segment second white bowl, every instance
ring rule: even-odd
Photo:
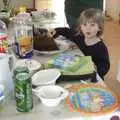
[[[45,86],[41,87],[36,90],[34,90],[34,93],[40,98],[42,103],[47,106],[52,107],[57,106],[61,101],[62,100],[63,100],[67,97],[68,93],[69,92],[65,89],[59,86],[55,85],[48,85],[50,86]]]

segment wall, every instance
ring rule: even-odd
[[[107,14],[113,18],[113,20],[118,21],[119,20],[120,8],[120,0],[106,0],[106,8]]]
[[[33,0],[11,0],[11,2],[12,6],[16,5],[14,6],[18,7],[22,5],[24,5],[30,8],[33,8]],[[1,0],[0,1],[0,9],[2,9],[3,5],[3,1]]]
[[[64,12],[64,0],[58,0],[60,1],[56,0],[35,0],[35,8],[39,11],[45,9],[47,9],[56,13],[56,20],[59,24],[61,26],[65,26],[66,24],[66,20]]]

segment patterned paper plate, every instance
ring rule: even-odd
[[[67,96],[66,102],[71,110],[73,111],[77,111],[84,115],[101,115],[116,111],[117,110],[119,106],[118,103],[118,99],[116,95],[110,90],[107,88],[100,85],[88,84],[86,85],[75,85],[70,88],[69,87],[70,93],[68,97]]]

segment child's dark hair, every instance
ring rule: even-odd
[[[100,30],[98,31],[97,36],[99,36],[103,33],[104,25],[104,17],[102,11],[102,10],[94,8],[90,8],[85,10],[80,14],[80,16],[78,20],[78,26],[81,26],[81,24],[85,24],[86,22],[91,21],[97,23]]]

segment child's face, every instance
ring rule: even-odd
[[[84,35],[86,39],[92,39],[96,37],[97,33],[99,30],[98,24],[92,21],[87,21],[87,22],[83,24],[82,23],[80,27],[82,31],[82,32]]]

